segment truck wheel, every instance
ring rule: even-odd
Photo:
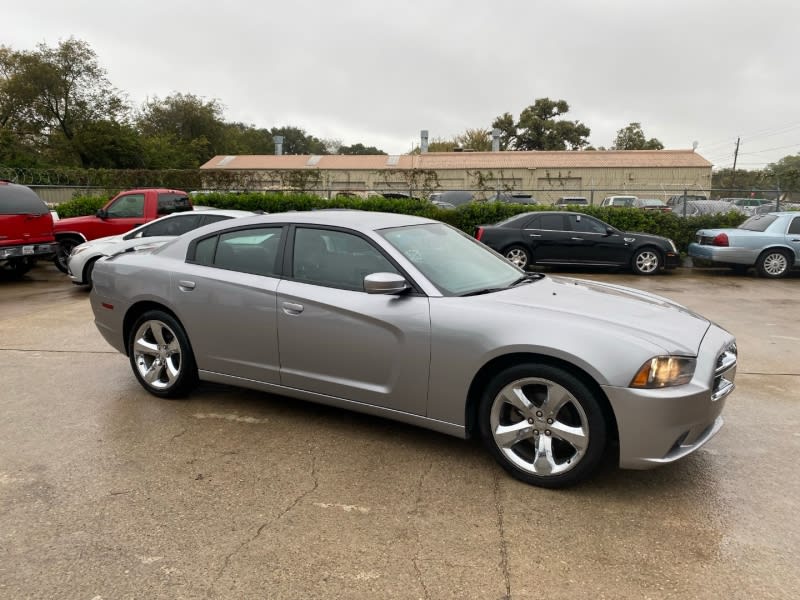
[[[9,260],[1,266],[2,270],[9,272],[14,277],[21,277],[27,273],[33,266],[33,261],[23,258],[17,258]]]
[[[55,265],[62,273],[68,273],[67,260],[75,246],[79,245],[80,242],[74,238],[63,238],[59,240],[54,261]]]

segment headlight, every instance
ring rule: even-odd
[[[83,252],[89,249],[89,246],[79,245],[72,249],[70,256],[74,256]]]
[[[630,387],[639,388],[658,388],[682,385],[690,382],[695,371],[696,359],[683,357],[659,356],[651,359],[644,363],[630,383]]]

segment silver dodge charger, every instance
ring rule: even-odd
[[[675,461],[701,447],[721,429],[724,400],[733,391],[738,352],[733,336],[708,320],[665,298],[615,285],[524,272],[472,238],[440,222],[406,215],[330,210],[247,217],[200,227],[153,251],[126,253],[97,262],[91,301],[98,329],[112,346],[128,356],[134,374],[146,391],[163,398],[185,395],[201,380],[246,387],[386,417],[461,437],[479,435],[494,458],[517,479],[536,485],[559,488],[583,480],[595,471],[605,452],[618,452],[620,467],[644,469]]]

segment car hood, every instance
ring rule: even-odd
[[[707,319],[668,299],[656,295],[622,286],[564,277],[546,277],[540,280],[503,291],[478,297],[494,303],[558,313],[568,317],[587,320],[595,324],[600,322],[609,324],[610,339],[613,339],[614,331],[624,330],[629,334],[659,346],[669,354],[682,355],[696,355],[702,340],[710,325]]]
[[[54,230],[58,232],[66,231],[70,231],[74,228],[83,224],[93,223],[97,221],[97,217],[93,215],[89,216],[85,216],[64,218],[59,218],[54,224]]]

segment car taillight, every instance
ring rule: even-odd
[[[729,241],[728,237],[726,233],[720,233],[715,236],[712,241],[712,245],[717,246],[722,246],[726,247],[729,246]]]
[[[475,233],[475,238],[479,241],[480,241],[482,237],[484,232],[484,228],[482,227],[477,227]]]

